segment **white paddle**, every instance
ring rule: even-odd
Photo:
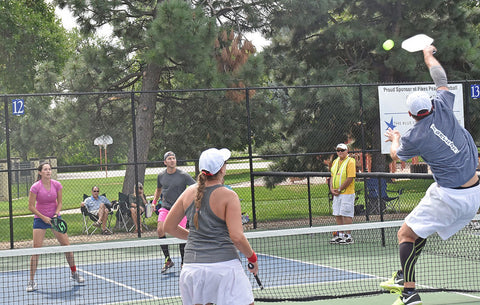
[[[416,35],[411,37],[403,41],[401,45],[402,48],[409,52],[415,52],[423,50],[426,47],[432,44],[434,40],[434,39],[424,34],[418,34]]]

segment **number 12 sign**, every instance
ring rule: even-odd
[[[22,99],[15,99],[13,100],[12,101],[12,114],[15,115],[24,115],[25,113],[25,107],[24,100]]]

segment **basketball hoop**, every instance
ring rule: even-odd
[[[99,146],[100,158],[100,170],[102,170],[102,146],[104,150],[104,161],[105,167],[106,177],[108,177],[107,166],[107,145],[113,144],[113,140],[111,136],[107,135],[101,135],[94,140],[94,145],[95,145]]]

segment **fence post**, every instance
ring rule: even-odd
[[[5,127],[6,138],[7,170],[8,191],[9,211],[10,233],[10,248],[13,249],[14,247],[13,223],[13,207],[12,198],[11,171],[11,166],[10,143],[10,139],[9,114],[8,99],[5,95],[3,99],[4,101],[4,105]]]
[[[359,85],[359,93],[360,119],[361,129],[362,149],[362,172],[366,172],[366,155],[365,134],[364,114],[363,107],[363,89],[362,85]]]
[[[309,224],[311,228],[313,225],[312,213],[311,196],[310,180],[310,176],[307,176],[307,189],[308,197],[309,215]]]
[[[136,196],[137,204],[136,202],[137,214],[137,228],[138,226],[137,235],[140,239],[141,236],[141,227],[142,227],[140,207],[140,198],[138,188],[138,181],[139,183],[138,174],[138,169],[137,148],[136,125],[136,119],[135,98],[135,94],[133,90],[130,95],[131,99],[132,124],[132,136],[133,146],[134,168],[134,188]],[[105,166],[107,166],[107,162],[105,160]]]
[[[380,180],[385,178],[378,177],[377,179],[378,183],[377,196],[377,201],[379,212],[380,217],[380,221],[383,222],[384,220],[383,208],[382,201],[382,180]]]
[[[253,228],[256,229],[257,227],[256,215],[255,202],[254,185],[253,166],[252,145],[251,122],[250,110],[249,97],[249,89],[245,88],[246,105],[247,125],[247,131],[248,153],[250,173],[250,177],[252,206]]]
[[[48,162],[50,165],[52,169],[52,173],[51,178],[53,179],[57,179],[57,171],[58,173],[57,166],[57,158],[53,156],[48,156],[50,157],[45,157],[45,162]]]
[[[469,132],[471,127],[470,122],[470,95],[469,93],[470,91],[468,87],[469,83],[467,81],[463,81],[465,82],[462,82],[462,88],[464,96],[464,126]]]

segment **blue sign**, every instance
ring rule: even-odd
[[[25,113],[25,107],[24,100],[22,99],[15,99],[13,100],[12,101],[12,114],[15,115],[24,115]]]
[[[476,84],[472,85],[471,86],[471,98],[475,99],[480,98],[480,85]]]

